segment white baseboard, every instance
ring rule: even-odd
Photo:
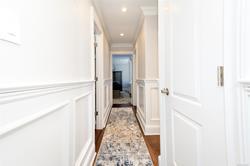
[[[158,159],[158,166],[161,166],[161,156],[159,154]]]
[[[160,126],[158,125],[146,125],[142,116],[138,111],[136,115],[143,131],[144,135],[160,135]]]
[[[160,126],[158,125],[146,125],[145,128],[145,133],[143,134],[148,135],[160,135]]]
[[[104,121],[103,127],[104,129],[107,123],[108,119],[108,118],[112,108],[112,104],[110,103],[108,107],[107,107],[105,112],[107,112],[105,116]]]
[[[90,143],[92,144],[86,149],[87,150],[83,149],[75,164],[75,166],[91,166],[93,164],[95,157],[96,153],[95,151],[95,147],[94,143]]]

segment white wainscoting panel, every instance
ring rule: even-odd
[[[103,96],[104,100],[103,115],[103,128],[105,127],[110,113],[112,106],[112,79],[106,79],[104,82],[104,92]]]
[[[249,54],[250,50],[249,44],[250,40],[250,4],[248,0],[240,0],[235,2],[234,6],[237,6],[236,11],[234,7],[233,9],[236,14],[236,34],[237,38],[236,43],[236,53],[237,71],[236,69],[237,84],[240,85],[236,87],[238,94],[234,102],[238,101],[237,102],[238,107],[237,111],[238,117],[237,121],[236,137],[237,157],[236,155],[237,160],[237,164],[246,165],[250,165],[250,64],[249,66],[250,58]]]
[[[239,132],[239,140],[240,152],[239,157],[240,155],[240,161],[238,161],[242,164],[250,165],[250,82],[243,82],[245,83],[241,84],[240,91],[241,91],[240,100],[240,108],[238,113],[239,119],[238,118]]]
[[[142,80],[137,80],[137,104],[138,102],[137,109],[137,116],[145,135],[159,135],[160,133],[160,123],[159,104],[159,87],[158,80],[150,80],[140,79]]]
[[[87,166],[91,165],[95,156],[94,139],[94,86],[94,81],[88,81],[84,82],[59,84],[25,87],[19,88],[0,89],[0,165],[7,166],[70,166],[74,165],[79,166]]]

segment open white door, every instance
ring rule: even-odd
[[[222,65],[223,61],[223,0],[159,0],[159,42],[160,64],[160,75],[161,81],[160,86],[163,91],[161,97],[161,166],[226,166],[226,150],[224,112],[224,105],[223,87],[218,86],[217,73],[217,67]]]

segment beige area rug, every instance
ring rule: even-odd
[[[120,95],[122,96],[119,98],[114,98],[113,100],[113,104],[130,104],[131,102],[131,98],[129,94],[130,93],[128,93],[124,91],[119,92],[122,93]]]
[[[131,107],[125,107],[123,108],[112,108],[111,114],[107,125],[96,161],[95,165],[98,166],[154,166],[152,161],[138,123]]]

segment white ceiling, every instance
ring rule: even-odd
[[[111,44],[124,43],[134,44],[136,36],[137,36],[139,26],[142,13],[140,6],[141,7],[157,7],[157,0],[92,0],[94,1],[97,12],[100,18],[103,22],[108,36],[109,36]],[[120,10],[124,7],[128,8],[127,9],[127,12],[123,12]],[[122,32],[124,35],[122,38],[120,35]]]

